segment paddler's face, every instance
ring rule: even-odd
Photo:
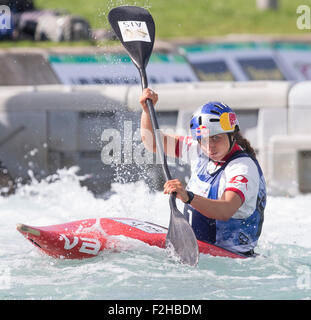
[[[215,135],[210,137],[201,139],[200,144],[200,146],[203,152],[210,158],[215,161],[219,161],[223,159],[227,154],[229,152],[230,144],[228,135],[226,133],[222,133],[222,134]]]

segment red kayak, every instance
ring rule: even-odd
[[[152,246],[156,246],[161,248],[165,248],[165,241],[167,228],[148,222],[130,218],[100,218],[98,219],[89,219],[76,221],[63,224],[41,227],[35,227],[22,224],[17,224],[17,230],[42,251],[47,254],[55,258],[76,259],[81,259],[94,257],[104,250],[124,250],[125,237],[139,240]],[[245,258],[244,256],[214,245],[200,241],[198,241],[199,251],[204,254],[209,254],[213,256],[217,256],[235,258]]]

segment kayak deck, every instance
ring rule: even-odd
[[[126,250],[126,246],[121,246],[125,241],[123,237],[139,240],[151,246],[156,246],[161,248],[165,248],[165,244],[167,228],[152,223],[130,218],[99,218],[97,219],[90,219],[80,220],[62,224],[40,227],[29,226],[24,224],[17,224],[16,228],[22,235],[42,251],[46,254],[55,258],[74,259],[82,259],[94,257],[104,250]],[[198,244],[200,253],[216,256],[235,258],[246,258],[242,255],[214,245],[204,242],[198,240]],[[117,236],[123,236],[122,239]]]

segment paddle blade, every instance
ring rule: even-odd
[[[121,6],[111,10],[108,15],[108,19],[111,26],[132,60],[138,69],[145,69],[147,65],[153,49],[155,34],[155,26],[153,18],[147,10],[143,8],[134,6]]]
[[[166,238],[166,247],[172,248],[174,252],[181,262],[193,266],[197,266],[199,259],[199,250],[197,240],[192,228],[181,212],[175,207],[171,206],[171,217],[167,235]]]

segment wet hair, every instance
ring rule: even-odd
[[[241,135],[240,131],[235,131],[235,132],[231,134],[233,138],[233,139],[237,144],[241,146],[246,153],[255,159],[256,159],[256,153],[255,151],[248,140]],[[229,139],[230,141],[230,136]]]

